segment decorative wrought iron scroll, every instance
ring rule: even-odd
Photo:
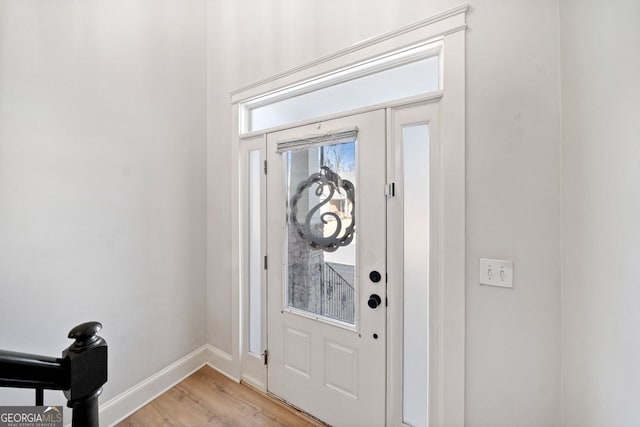
[[[291,210],[290,218],[298,233],[311,247],[329,252],[333,252],[342,246],[347,246],[353,240],[355,227],[355,187],[351,181],[342,179],[339,175],[326,166],[322,166],[320,172],[310,175],[308,179],[299,184],[291,200]],[[343,221],[336,212],[324,212],[319,216],[323,224],[327,224],[329,216],[336,221],[336,229],[330,236],[318,235],[313,232],[311,224],[312,217],[325,205],[331,201],[336,191],[340,194],[344,194],[349,202],[351,219],[348,226],[343,228]],[[309,191],[316,184],[315,196],[322,197],[328,188],[328,195],[307,212],[304,223],[298,222],[298,203],[305,191]]]

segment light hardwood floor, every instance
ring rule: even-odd
[[[119,427],[144,426],[190,426],[313,426],[325,426],[272,398],[244,385],[236,383],[209,367],[205,366],[118,424]]]

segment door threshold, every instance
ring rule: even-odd
[[[326,423],[296,406],[291,404],[283,399],[272,393],[271,392],[262,390],[244,381],[240,381],[242,385],[252,390],[265,396],[272,402],[290,411],[302,419],[317,427],[332,427]]]

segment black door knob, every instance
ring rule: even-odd
[[[372,309],[374,309],[381,304],[381,299],[379,295],[375,294],[371,294],[368,300],[368,306]]]
[[[374,283],[376,283],[380,282],[381,278],[381,274],[377,271],[373,270],[375,271],[371,271],[369,275],[370,280]]]

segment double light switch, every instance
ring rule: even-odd
[[[480,258],[480,263],[479,280],[481,285],[487,285],[510,288],[513,288],[513,261],[509,260],[490,259],[486,258]]]

